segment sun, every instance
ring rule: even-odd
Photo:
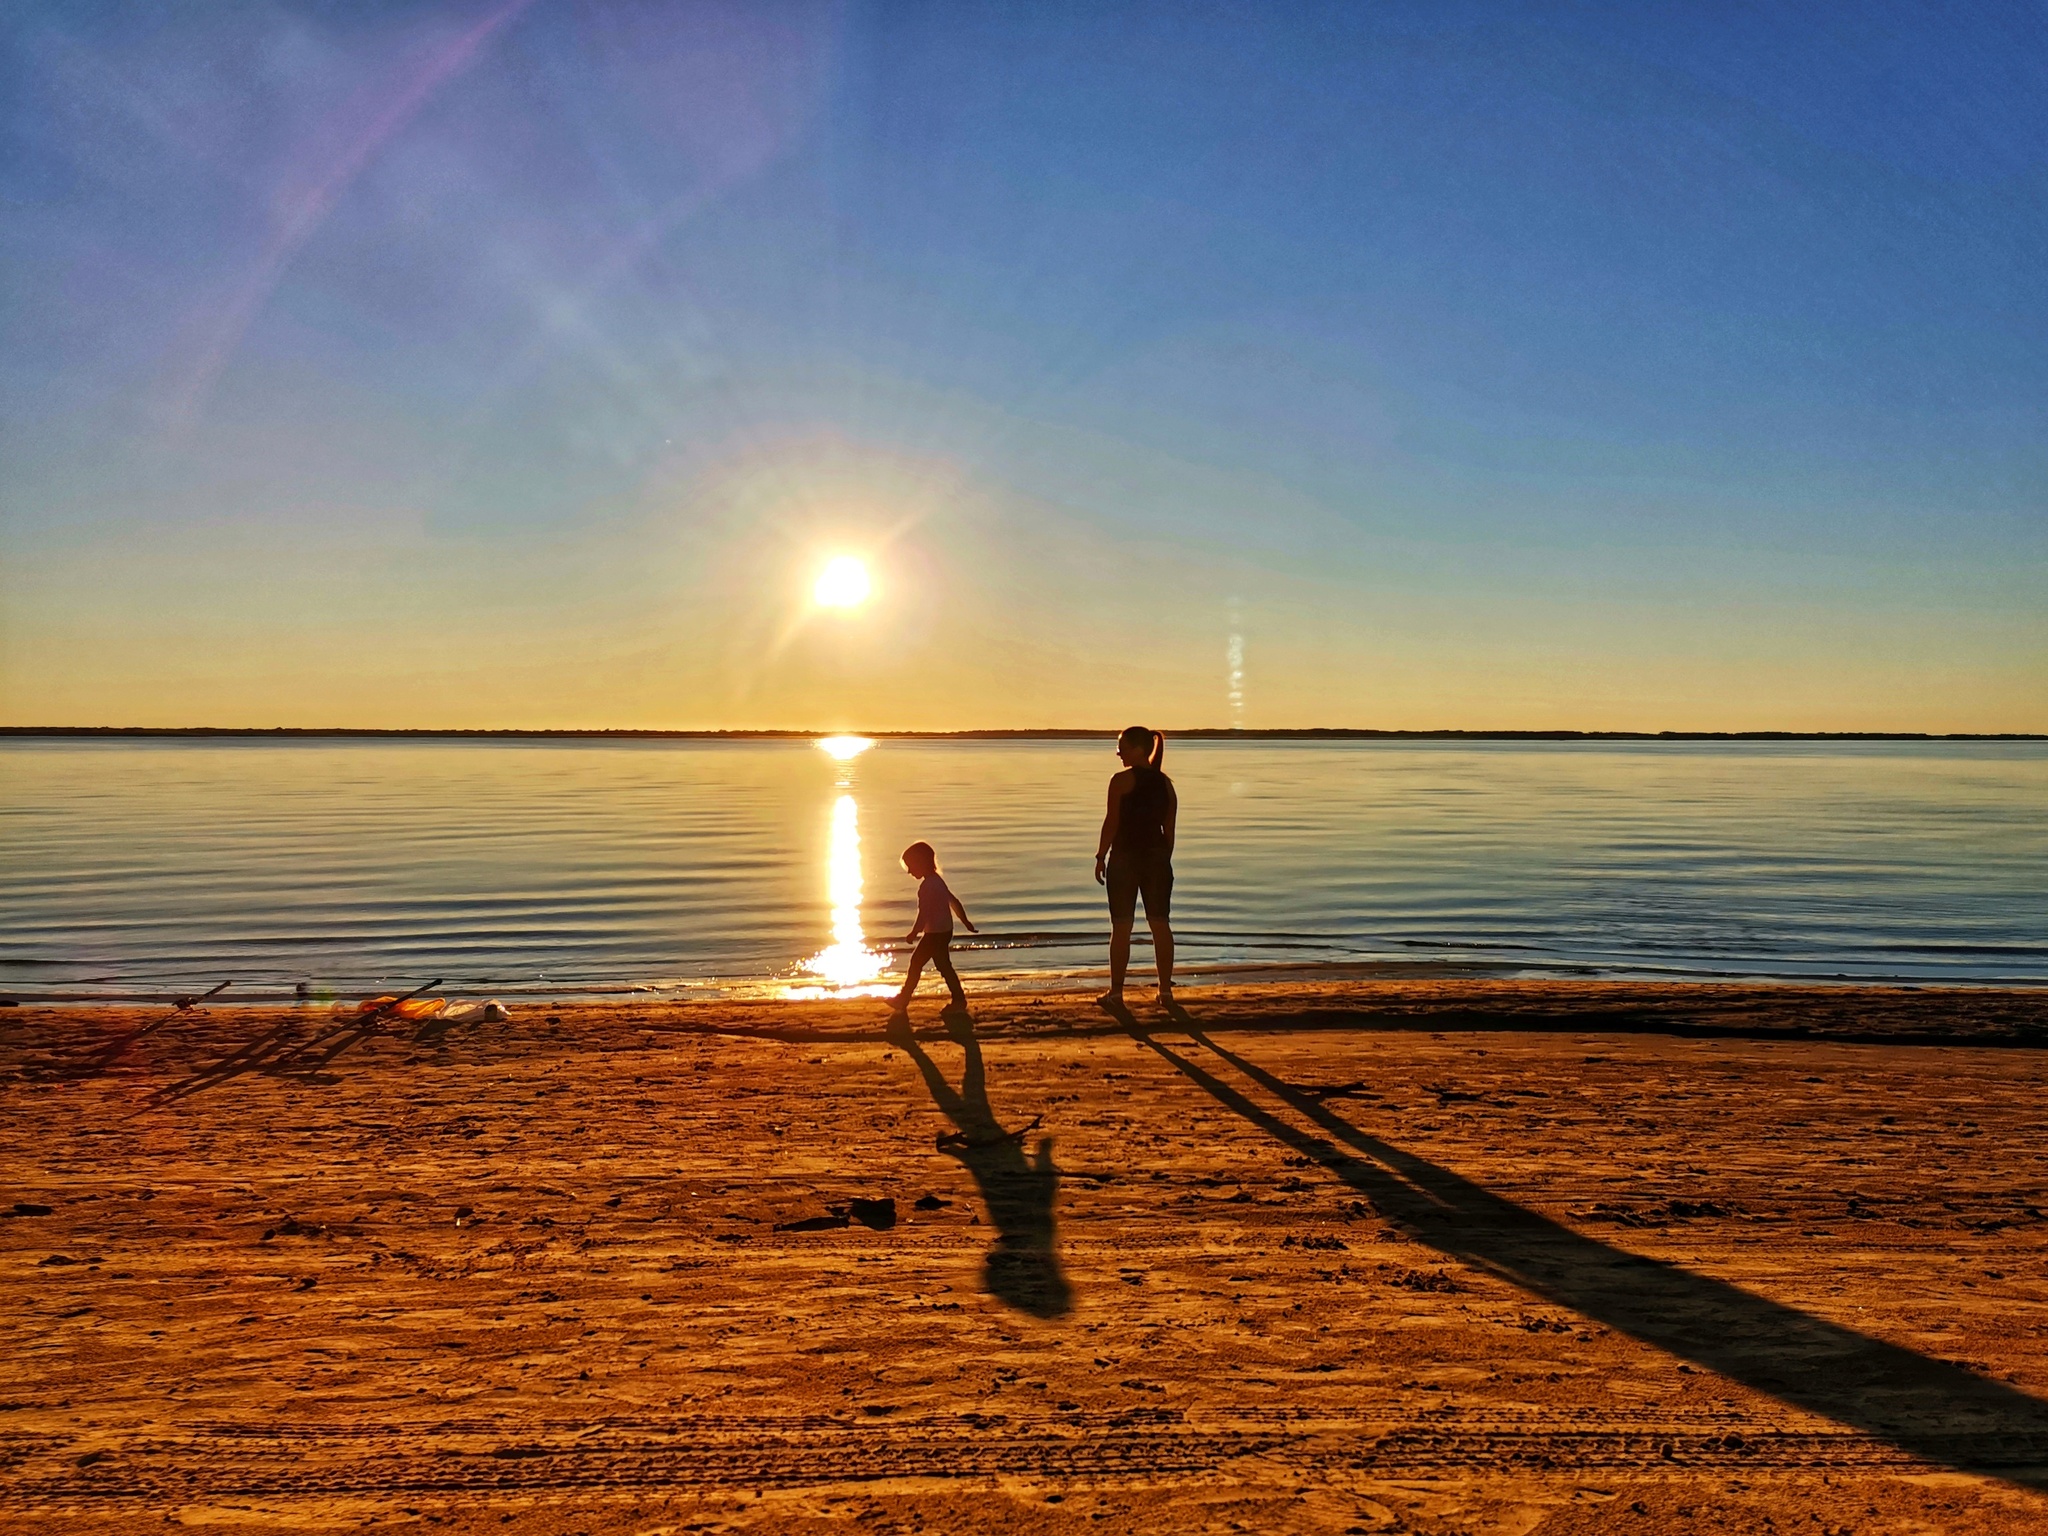
[[[871,591],[871,582],[865,563],[856,557],[843,555],[830,560],[817,577],[813,590],[814,601],[821,607],[848,609],[858,606],[867,599]]]

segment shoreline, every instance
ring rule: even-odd
[[[1141,1028],[1170,1030],[1195,1025],[1210,1031],[1403,1033],[1441,1031],[1523,1034],[1563,1032],[1759,1040],[1820,1040],[1848,1044],[2048,1048],[2048,987],[1780,982],[1652,982],[1606,979],[1447,977],[1435,974],[1397,978],[1222,983],[1180,989],[1177,1006],[1162,1010],[1148,984],[1130,988],[1123,1018],[1099,1007],[1094,986],[969,990],[970,1012],[982,1039],[1106,1035]],[[883,997],[577,995],[536,997],[499,993],[515,1027],[539,1017],[571,1018],[585,1031],[643,1030],[798,1041],[885,1040],[889,1014]],[[154,1000],[19,1000],[0,1013],[0,1030],[48,1014],[111,1029],[150,1025],[161,1028],[210,1016],[313,1030],[353,1026],[356,1014],[339,999],[212,999],[181,1011],[168,996]],[[502,1024],[428,1021],[380,1031],[433,1040],[462,1035],[486,1036]],[[914,1016],[935,1016],[944,992],[929,981],[913,1005]]]
[[[1294,994],[1386,986],[1431,985],[1632,989],[1707,999],[1730,990],[1975,996],[1990,993],[2048,997],[2048,978],[1812,975],[1648,969],[1620,971],[1592,966],[1537,968],[1516,962],[1365,961],[1186,964],[1177,969],[1176,988],[1188,997],[1211,997],[1248,990],[1287,989]],[[490,1000],[527,1006],[782,1004],[786,1003],[859,1005],[887,998],[897,979],[843,988],[799,975],[754,975],[681,982],[596,981],[572,985],[494,981],[430,982],[428,992],[454,1003]],[[0,989],[0,1008],[171,1008],[224,980],[228,989],[205,999],[209,1007],[324,1009],[412,989],[413,977],[351,987],[250,983],[210,972],[177,984],[140,982],[126,986]],[[1107,968],[1099,966],[1049,971],[961,972],[971,997],[1000,998],[1094,997],[1107,985]],[[1150,995],[1150,973],[1133,984],[1136,995]]]

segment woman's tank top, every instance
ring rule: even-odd
[[[1147,765],[1132,769],[1133,781],[1120,802],[1117,828],[1112,844],[1112,852],[1132,855],[1153,853],[1166,847],[1165,821],[1173,799],[1172,781],[1162,772]]]

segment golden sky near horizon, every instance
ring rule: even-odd
[[[937,729],[1119,725],[1290,727],[2037,731],[2048,725],[2043,621],[1991,610],[1970,621],[1802,582],[1794,560],[1739,582],[1724,558],[1682,562],[1658,581],[1619,588],[1610,569],[1539,547],[1469,550],[1457,569],[1416,572],[1414,552],[1373,543],[1302,507],[1286,507],[1295,544],[1255,564],[1157,528],[1106,529],[1047,502],[990,494],[950,468],[790,447],[774,457],[674,483],[603,529],[514,540],[453,537],[403,517],[339,519],[318,534],[246,521],[193,522],[170,539],[80,542],[9,563],[0,581],[0,718],[10,725],[329,726],[422,728]],[[835,556],[861,560],[874,589],[854,607],[820,607],[814,584]],[[1207,489],[1230,499],[1285,489],[1232,484]]]

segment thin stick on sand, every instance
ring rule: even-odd
[[[306,1070],[317,1070],[355,1042],[379,1031],[382,1025],[403,1004],[440,985],[442,978],[436,978],[406,994],[392,998],[367,1011],[337,1023],[272,1060],[268,1070],[290,1069],[295,1063],[312,1063]],[[315,1056],[323,1047],[327,1048],[324,1055]],[[292,1025],[279,1026],[288,1032]]]
[[[404,1004],[442,984],[442,978],[436,978],[404,995],[390,999],[364,1014],[354,1021],[354,1027],[367,1030],[380,1024],[391,1016]]]
[[[188,994],[174,997],[172,1011],[142,1027],[121,1042],[123,1048],[175,1019],[181,1014],[192,1010],[222,993],[232,985],[232,979],[222,981],[203,994]]]
[[[172,1011],[110,1042],[83,1070],[89,1073],[106,1071],[137,1041],[153,1033],[182,1014],[215,997],[232,985],[232,979],[220,982],[204,994],[174,996]]]

